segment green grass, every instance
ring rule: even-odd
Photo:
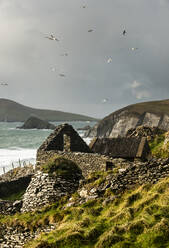
[[[169,156],[169,147],[168,143],[164,148],[165,133],[160,135],[159,135],[154,138],[153,141],[150,141],[149,144],[151,151],[153,156],[159,158],[168,158]]]
[[[83,204],[79,204],[75,207],[64,208],[68,199],[64,198],[59,202],[37,211],[33,213],[18,214],[11,216],[1,217],[0,222],[10,226],[20,226],[23,228],[31,230],[35,230],[39,227],[48,224],[56,223],[56,227],[55,230],[49,233],[43,234],[37,239],[32,241],[25,245],[26,248],[61,248],[92,248],[124,248],[129,247],[136,248],[169,248],[169,178],[167,178],[162,180],[155,185],[147,184],[125,192],[108,204],[103,206],[103,201],[109,195],[106,191],[104,197],[96,200],[91,200]],[[78,199],[78,194],[75,194],[76,202]],[[98,172],[95,181],[99,180]],[[89,181],[94,180],[92,176]]]
[[[72,161],[56,155],[50,160],[48,162],[41,166],[40,170],[44,172],[44,173],[48,173],[50,175],[60,176],[71,179],[72,177],[73,176],[77,174],[82,174],[81,169]]]

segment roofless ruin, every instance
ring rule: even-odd
[[[108,165],[110,169],[110,163],[113,167],[113,159],[116,158],[134,159],[137,158],[145,160],[149,158],[151,153],[148,143],[146,138],[112,138],[114,139],[106,138],[101,139],[99,138],[94,138],[88,147],[88,145],[85,142],[73,128],[70,124],[62,124],[57,126],[53,133],[52,132],[49,136],[39,148],[37,152],[37,166],[38,166],[46,162],[51,158],[56,155],[62,156],[75,162],[79,165],[82,170],[84,176],[93,171],[102,170],[106,170]]]

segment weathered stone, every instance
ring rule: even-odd
[[[34,128],[39,129],[55,129],[55,126],[47,121],[45,120],[40,119],[34,116],[30,116],[32,117],[29,117],[21,127],[17,127],[17,128],[22,129],[36,129]]]
[[[90,145],[91,150],[95,153],[98,153],[106,155],[110,157],[131,158],[138,158],[145,159],[150,158],[151,154],[151,152],[147,141],[146,138],[137,138],[133,137],[135,138],[97,138],[92,141]]]

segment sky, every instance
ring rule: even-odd
[[[53,0],[0,0],[0,97],[12,100],[31,107],[57,110],[88,115],[93,117],[102,118],[116,110],[130,104],[146,101],[168,99],[169,95],[169,34],[168,30],[169,18],[169,0]],[[52,33],[59,41],[47,39]],[[1,85],[6,82],[9,86]],[[125,29],[127,34],[122,35]],[[90,29],[94,30],[88,33]]]

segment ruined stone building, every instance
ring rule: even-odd
[[[92,151],[100,154],[109,156],[115,158],[121,158],[130,159],[137,158],[145,160],[151,157],[151,152],[146,138],[144,136],[143,138],[139,137],[133,137],[129,138],[97,138],[93,139],[89,146]]]
[[[135,159],[133,158],[147,159],[150,153],[150,150],[147,142],[145,138],[132,138],[104,139],[93,139],[89,147],[73,128],[71,125],[66,124],[62,124],[57,126],[53,133],[49,135],[49,136],[39,148],[37,152],[37,167],[46,162],[55,155],[59,155],[71,160],[78,164],[81,169],[84,176],[93,171],[106,170],[111,165],[113,168],[113,158],[119,158]]]

